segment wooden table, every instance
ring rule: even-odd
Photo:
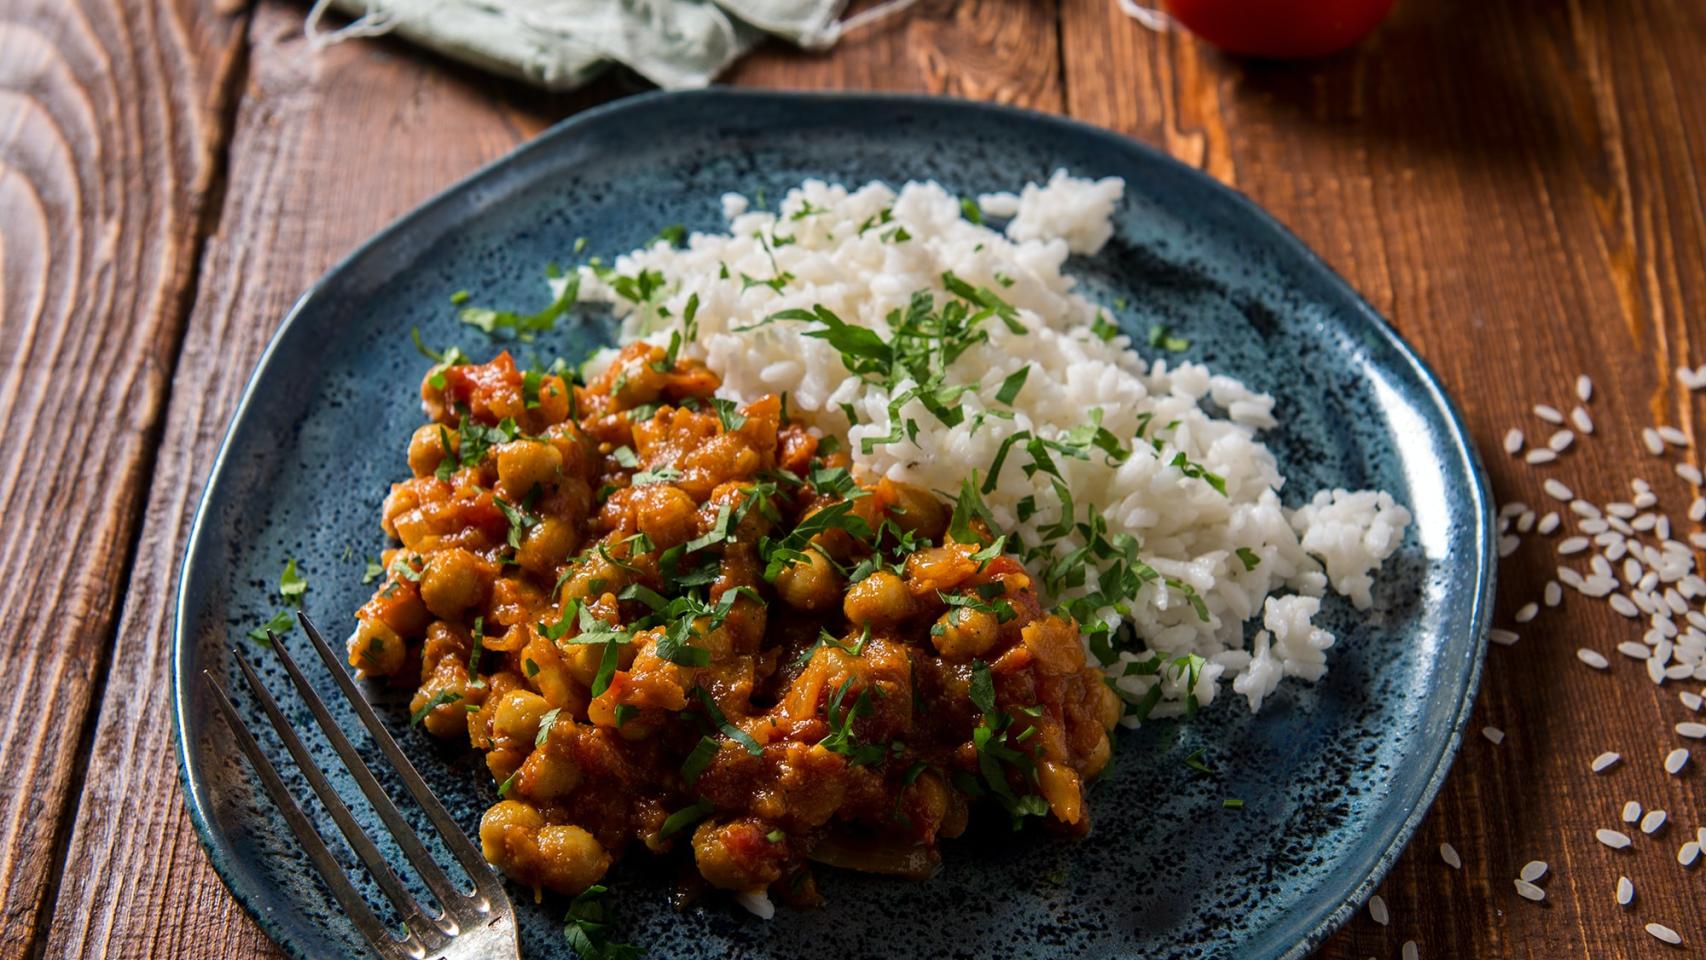
[[[301,39],[302,4],[265,0],[0,0],[0,451],[0,582],[6,586],[0,669],[13,692],[0,712],[0,957],[278,957],[217,881],[189,827],[169,742],[167,634],[176,569],[201,484],[246,375],[292,298],[352,246],[430,194],[580,108],[639,89],[619,75],[571,97],[546,97],[384,41],[350,43],[315,57]],[[1670,370],[1706,359],[1706,6],[1695,0],[1568,0],[1562,3],[1405,0],[1385,28],[1351,54],[1304,66],[1226,60],[1184,34],[1155,34],[1120,15],[1111,0],[931,0],[902,21],[850,38],[828,56],[765,48],[727,78],[741,85],[919,90],[1027,105],[1118,129],[1247,192],[1305,239],[1405,333],[1456,396],[1484,452],[1499,499],[1542,503],[1541,478],[1554,475],[1601,502],[1625,496],[1632,471],[1645,472],[1680,515],[1681,483],[1640,450],[1639,428],[1669,422],[1692,432],[1706,402],[1678,390]],[[1609,650],[1641,632],[1606,606],[1574,595],[1524,629],[1516,647],[1492,649],[1473,728],[1502,727],[1502,745],[1471,734],[1426,825],[1382,886],[1391,925],[1358,914],[1321,957],[1398,956],[1402,941],[1417,940],[1425,957],[1672,957],[1640,929],[1650,919],[1676,927],[1695,956],[1706,943],[1706,879],[1675,864],[1675,849],[1706,813],[1698,762],[1677,778],[1659,768],[1682,714],[1674,684],[1655,688],[1629,660],[1600,675],[1575,660],[1577,646]],[[1540,400],[1567,406],[1570,380],[1583,371],[1595,378],[1597,431],[1552,468],[1530,468],[1500,452],[1507,427],[1541,428],[1527,410]],[[1500,571],[1501,623],[1540,591],[1555,563],[1549,544],[1530,540]],[[1672,827],[1617,854],[1592,840],[1629,798],[1671,811]],[[1533,857],[1552,863],[1543,906],[1517,898],[1511,879]],[[1615,906],[1613,884],[1625,873],[1640,887],[1635,910]],[[1596,777],[1587,766],[1603,749],[1623,752],[1622,766]],[[1442,841],[1463,852],[1460,871],[1441,863]]]

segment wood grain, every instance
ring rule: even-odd
[[[539,127],[544,118],[509,111],[491,91],[393,45],[348,44],[314,58],[301,40],[301,11],[295,4],[261,3],[249,28],[250,71],[232,142],[230,182],[217,231],[208,239],[195,306],[177,367],[167,421],[105,697],[46,957],[270,957],[280,955],[233,901],[213,872],[190,826],[167,733],[169,630],[178,561],[206,474],[246,377],[281,318],[301,290],[355,244],[450,182],[506,151]]]
[[[979,2],[925,0],[903,15],[848,34],[831,52],[802,52],[776,40],[734,67],[726,79],[733,85],[791,89],[848,89],[923,92],[994,101],[1056,112],[1063,106],[1055,1],[1045,0],[983,0]]]
[[[231,143],[229,185],[217,229],[207,240],[195,303],[180,356],[132,576],[65,869],[45,957],[268,958],[281,956],[239,908],[214,874],[189,825],[166,732],[170,609],[179,559],[203,481],[248,372],[295,296],[348,249],[429,195],[575,109],[635,88],[620,73],[582,95],[550,98],[496,82],[390,42],[348,43],[314,59],[300,42],[300,6],[261,0],[249,27],[248,75]],[[927,9],[919,27],[866,35],[851,63],[917,64],[911,74],[883,73],[890,88],[983,91],[1033,105],[1059,107],[1052,12],[1040,17],[1012,2]],[[1012,72],[1002,60],[919,54],[915,46],[960,27],[1051,59]],[[840,61],[764,50],[743,69],[771,83],[805,82],[813,70],[844,70],[861,79],[875,75]],[[1042,41],[1015,28],[1048,30]]]
[[[78,754],[100,687],[166,395],[166,376],[184,325],[194,263],[225,137],[229,79],[240,56],[240,21],[193,0],[15,0],[0,5],[0,341],[7,345],[0,378],[0,507],[9,521],[0,533],[0,581],[6,584],[7,616],[0,628],[0,668],[10,688],[0,723],[0,957],[20,956],[40,931],[81,775]]]
[[[1497,499],[1562,510],[1540,487],[1551,476],[1598,503],[1630,499],[1629,478],[1645,476],[1679,522],[1693,492],[1639,446],[1638,430],[1658,422],[1695,430],[1703,402],[1676,389],[1673,368],[1706,361],[1706,202],[1699,184],[1706,134],[1706,10],[1686,3],[1485,4],[1462,0],[1400,5],[1389,24],[1357,50],[1312,65],[1249,64],[1221,57],[1183,33],[1156,34],[1124,18],[1104,0],[1066,0],[1061,11],[1069,113],[1147,140],[1252,196],[1325,256],[1415,343],[1460,403],[1491,472]],[[1690,716],[1676,695],[1701,683],[1655,685],[1612,648],[1645,629],[1572,591],[1562,606],[1521,627],[1510,619],[1554,574],[1556,537],[1531,537],[1501,566],[1498,624],[1521,632],[1517,647],[1492,649],[1478,707],[1461,755],[1424,828],[1380,889],[1393,918],[1384,928],[1362,913],[1318,954],[1324,958],[1395,956],[1412,939],[1425,957],[1638,957],[1675,955],[1641,929],[1655,919],[1676,928],[1695,949],[1706,939],[1706,880],[1675,863],[1676,850],[1706,818],[1706,792],[1696,771],[1667,777],[1660,760],[1683,741],[1670,728]],[[1555,466],[1532,468],[1502,453],[1504,431],[1518,425],[1541,443],[1555,428],[1530,414],[1533,403],[1573,406],[1570,383],[1585,371],[1599,387],[1590,411],[1598,426]],[[1650,839],[1617,821],[1628,799],[1668,810],[1673,824]],[[1531,858],[1550,862],[1544,906],[1518,898],[1512,880]],[[1593,840],[1602,825],[1637,834],[1635,847],[1615,853]],[[1608,676],[1587,669],[1573,654],[1586,645],[1616,660]],[[1632,910],[1617,908],[1612,891],[1620,874],[1634,879],[1640,894]],[[1590,760],[1605,749],[1623,753],[1625,764],[1602,776],[1588,772]],[[1447,841],[1463,854],[1463,870],[1447,868],[1436,850]],[[1507,733],[1496,746],[1477,732],[1489,724]]]

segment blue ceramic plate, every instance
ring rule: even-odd
[[[275,582],[286,557],[295,557],[311,580],[306,609],[340,635],[371,588],[359,584],[364,562],[386,546],[377,515],[389,483],[407,474],[403,448],[420,415],[416,388],[426,363],[409,342],[413,326],[431,343],[459,342],[477,356],[493,349],[455,319],[446,297],[468,287],[484,302],[525,305],[541,299],[541,268],[583,235],[606,258],[648,240],[662,224],[720,228],[719,194],[763,190],[773,199],[807,176],[853,183],[933,178],[961,194],[1010,188],[1064,166],[1079,175],[1124,177],[1127,186],[1108,248],[1071,266],[1094,299],[1135,303],[1120,319],[1139,338],[1160,320],[1191,339],[1188,356],[1276,395],[1282,428],[1268,438],[1287,477],[1287,502],[1329,486],[1388,489],[1416,515],[1413,530],[1380,579],[1373,612],[1329,600],[1325,620],[1340,639],[1323,683],[1287,683],[1257,718],[1228,696],[1193,723],[1156,722],[1118,736],[1114,766],[1091,794],[1094,834],[1078,842],[991,825],[947,845],[943,872],[923,884],[822,870],[827,908],[757,921],[720,899],[672,910],[668,868],[636,855],[612,874],[621,936],[657,957],[791,958],[819,955],[827,942],[843,957],[1300,957],[1365,900],[1412,832],[1447,771],[1477,687],[1493,581],[1490,497],[1463,425],[1432,374],[1379,316],[1293,236],[1235,192],[1134,142],[1069,120],[938,98],[718,92],[641,96],[578,116],[451,189],[375,237],[314,286],[289,315],[254,374],[211,476],[185,556],[176,621],[174,716],[185,788],[196,828],[231,892],[294,957],[364,956],[355,932],[314,877],[194,679],[204,667],[228,678],[256,731],[265,729],[224,647],[275,612]],[[494,791],[478,759],[409,729],[401,695],[375,691],[397,736],[471,834]],[[536,906],[517,890],[524,953],[535,960],[568,957],[558,899]],[[612,331],[583,319],[519,352],[577,357]],[[1215,773],[1203,776],[1182,761],[1200,748]],[[335,705],[331,679],[314,663],[310,673]],[[1246,801],[1241,813],[1221,809],[1228,796]],[[269,730],[260,742],[284,757]],[[308,741],[335,767],[317,734]]]

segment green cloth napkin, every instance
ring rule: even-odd
[[[317,49],[345,39],[391,33],[477,67],[559,91],[585,83],[609,62],[623,63],[663,89],[703,87],[769,33],[807,48],[830,47],[845,30],[899,12],[916,0],[890,0],[847,20],[836,19],[847,0],[316,0],[305,25],[310,44]],[[320,23],[329,7],[356,18],[341,29],[326,31]]]

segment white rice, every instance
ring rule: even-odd
[[[1454,869],[1462,869],[1462,860],[1460,855],[1453,845],[1448,842],[1442,843],[1439,847],[1439,853],[1442,860],[1449,866]]]
[[[1613,766],[1621,760],[1620,754],[1608,751],[1600,754],[1592,761],[1591,768],[1595,773],[1601,773]]]
[[[1123,653],[1110,672],[1121,674],[1126,661],[1193,654],[1206,659],[1192,688],[1183,669],[1121,678],[1116,690],[1137,701],[1159,684],[1163,697],[1150,716],[1178,715],[1190,695],[1206,706],[1227,681],[1256,710],[1286,676],[1314,681],[1323,675],[1334,636],[1312,623],[1329,586],[1361,610],[1372,607],[1373,572],[1397,549],[1411,518],[1387,493],[1323,490],[1295,511],[1281,506],[1283,477],[1258,432],[1275,426],[1274,399],[1195,363],[1139,355],[1124,334],[1105,341],[1091,331],[1101,309],[1073,291],[1075,279],[1063,271],[1068,253],[1094,254],[1111,235],[1111,214],[1124,189],[1119,179],[1088,181],[1057,173],[1047,184],[980,198],[988,215],[1012,217],[1004,232],[964,219],[959,199],[933,183],[849,188],[810,180],[789,193],[776,212],[751,210],[736,197],[724,205],[732,217],[728,234],[694,234],[682,250],[659,241],[610,265],[619,276],[658,270],[665,282],[649,303],[624,300],[588,266],[581,269],[581,299],[610,303],[623,320],[623,337],[667,343],[691,297],[697,297],[697,336],[681,352],[704,361],[723,379],[720,395],[739,401],[785,392],[790,411],[826,433],[844,433],[859,471],[954,494],[975,466],[983,479],[1006,438],[1020,431],[1056,440],[1100,410],[1100,424],[1133,450],[1126,460],[1053,458],[1082,518],[1092,509],[1106,518],[1109,535],[1128,534],[1142,544],[1141,558],[1162,575],[1193,590],[1209,614],[1202,620],[1184,590],[1154,580],[1129,601],[1131,624],[1144,650]],[[972,386],[957,400],[965,420],[949,427],[912,398],[897,407],[899,419],[917,425],[916,438],[889,443],[891,390],[848,373],[835,346],[802,333],[815,325],[785,320],[749,329],[779,311],[824,307],[843,320],[889,335],[887,316],[925,289],[944,302],[943,272],[989,289],[1015,308],[1025,334],[992,319],[982,325],[988,341],[970,346],[945,375],[949,385]],[[1047,472],[1026,476],[1023,444],[1013,446],[985,501],[998,527],[1034,547],[1062,514]],[[1029,365],[1031,371],[1011,406],[995,399],[1004,379]],[[1225,480],[1224,494],[1172,464],[1178,455]],[[1053,557],[1065,557],[1084,544],[1076,532],[1054,542]],[[1146,423],[1160,447],[1131,441]],[[1116,625],[1121,615],[1106,607],[1090,619]],[[741,281],[741,275],[763,280],[792,275],[775,287]],[[1244,625],[1259,616],[1261,628],[1247,644]],[[886,211],[891,219],[861,233],[860,227]],[[1020,519],[1021,502],[1037,504],[1036,514]],[[1240,547],[1260,561],[1247,570]],[[1067,587],[1056,601],[1083,593]]]
[[[1627,906],[1633,901],[1635,894],[1635,887],[1627,876],[1620,876],[1616,886],[1616,898],[1618,905]]]
[[[1537,881],[1547,873],[1549,866],[1545,861],[1533,860],[1527,863],[1521,868],[1519,875],[1522,880],[1532,882]]]

